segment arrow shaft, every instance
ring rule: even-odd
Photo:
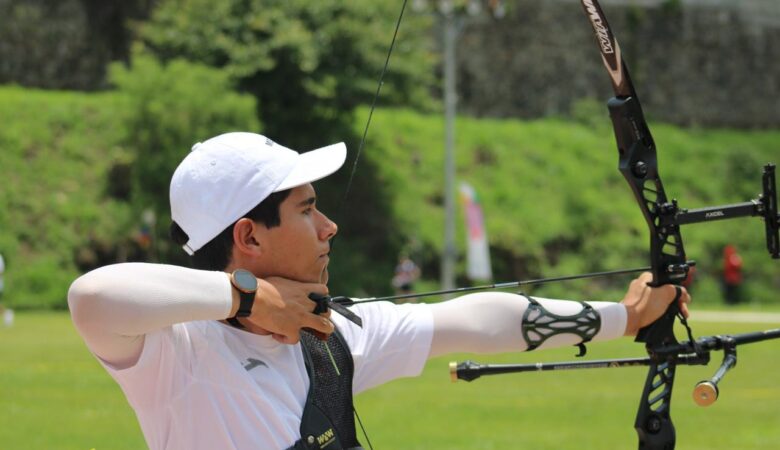
[[[497,283],[485,285],[433,291],[429,292],[398,295],[381,297],[375,297],[359,300],[354,300],[343,297],[334,298],[335,302],[348,305],[377,302],[382,301],[390,301],[413,298],[418,298],[458,293],[463,293],[499,289],[518,288],[518,287],[579,279],[592,278],[641,272],[650,270],[650,267],[641,267],[637,268],[624,269],[583,274],[526,280]]]

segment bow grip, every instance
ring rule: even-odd
[[[660,318],[651,324],[640,329],[636,337],[635,342],[645,342],[649,350],[659,344],[670,345],[678,343],[673,331],[675,319],[680,314],[679,305],[679,301],[682,291],[679,286],[675,286],[676,290],[676,294],[674,299],[665,312]]]

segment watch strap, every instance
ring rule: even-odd
[[[236,269],[230,276],[230,280],[233,287],[239,294],[239,303],[238,308],[234,316],[226,319],[228,323],[237,328],[243,329],[245,328],[238,320],[239,317],[247,317],[251,315],[257,289],[257,284],[253,275],[245,269]],[[247,279],[251,279],[251,283],[247,283]]]
[[[234,327],[240,329],[245,329],[245,328],[236,317],[231,317],[226,319],[227,322]]]
[[[245,292],[239,291],[239,295],[240,299],[239,307],[236,313],[236,317],[246,317],[250,315],[255,298],[255,292]]]

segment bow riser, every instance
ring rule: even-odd
[[[677,210],[676,203],[669,202],[660,178],[654,141],[645,121],[641,107],[635,97],[616,97],[609,100],[608,105],[619,152],[619,169],[631,188],[647,223],[650,234],[651,271],[653,275],[653,286],[680,282],[686,278],[688,266],[679,227],[674,220]]]
[[[687,276],[686,257],[678,225],[669,223],[676,213],[676,205],[669,202],[659,175],[655,143],[644,118],[641,106],[635,97],[616,97],[609,100],[608,104],[619,153],[619,170],[628,183],[639,205],[649,229],[650,241],[651,271],[653,275],[653,286],[679,282]],[[670,414],[676,362],[673,358],[661,358],[654,354],[653,349],[678,343],[673,330],[675,318],[678,312],[678,305],[674,302],[660,319],[639,331],[636,340],[645,343],[651,362],[641,397],[635,423],[640,449],[674,449],[676,435]]]
[[[649,229],[651,269],[653,279],[650,285],[655,286],[680,282],[687,277],[688,266],[678,224],[674,221],[677,211],[676,202],[669,202],[659,175],[656,148],[617,41],[597,0],[581,0],[584,10],[590,21],[597,39],[602,58],[611,79],[615,95],[608,103],[619,153],[619,169],[629,185],[638,203]],[[676,362],[674,357],[662,357],[654,351],[665,346],[678,344],[673,329],[675,318],[679,311],[676,298],[663,316],[650,325],[639,330],[636,340],[645,343],[651,362],[635,422],[640,449],[673,449],[675,444],[675,431],[670,414],[670,409]]]

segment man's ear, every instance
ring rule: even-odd
[[[262,251],[261,247],[255,236],[258,226],[255,222],[248,218],[242,218],[237,221],[233,230],[233,237],[235,249],[241,253],[248,254],[256,254]]]

